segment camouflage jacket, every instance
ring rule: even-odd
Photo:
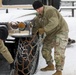
[[[65,32],[63,33],[65,33],[69,31],[68,26],[65,20],[62,16],[57,9],[51,6],[44,6],[43,14],[42,15],[38,14],[37,15],[34,19],[33,22],[34,23],[33,32],[34,32],[40,28],[44,28],[45,32],[47,36],[51,36],[52,34],[52,37],[59,33]]]

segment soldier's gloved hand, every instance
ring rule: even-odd
[[[44,28],[39,28],[38,31],[40,35],[41,33],[41,35],[45,32]]]

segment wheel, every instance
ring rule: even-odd
[[[38,50],[35,56],[34,61],[32,63],[32,68],[31,71],[33,75],[36,71],[38,66],[39,58],[39,52]]]
[[[17,52],[15,60],[15,68],[14,75],[32,75],[36,72],[38,64],[39,58],[39,50],[38,37],[36,36],[34,36],[32,37],[23,38],[19,39],[19,40]]]

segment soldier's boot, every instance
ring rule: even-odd
[[[62,75],[62,71],[57,71],[52,75]]]
[[[41,71],[45,71],[54,70],[54,66],[55,65],[51,64],[45,67],[40,69]]]

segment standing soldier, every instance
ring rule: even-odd
[[[44,6],[40,1],[36,1],[33,3],[33,7],[37,12],[37,16],[34,18],[32,23],[34,24],[33,30],[35,33],[37,29],[41,35],[45,32],[46,34],[46,36],[43,42],[43,45],[42,54],[46,61],[47,66],[41,69],[41,71],[55,70],[53,69],[55,69],[53,63],[52,54],[51,56],[52,48],[54,48],[54,56],[55,62],[56,72],[52,75],[62,75],[63,65],[64,67],[65,55],[65,51],[68,41],[68,33],[69,31],[68,26],[66,22],[62,16],[58,11],[57,9],[51,6]]]
[[[12,69],[14,66],[13,64],[15,63],[13,63],[14,61],[14,60],[11,55],[9,51],[6,46],[5,46],[3,41],[7,38],[8,34],[8,31],[6,26],[4,25],[0,25],[0,52],[9,63],[11,66]]]

